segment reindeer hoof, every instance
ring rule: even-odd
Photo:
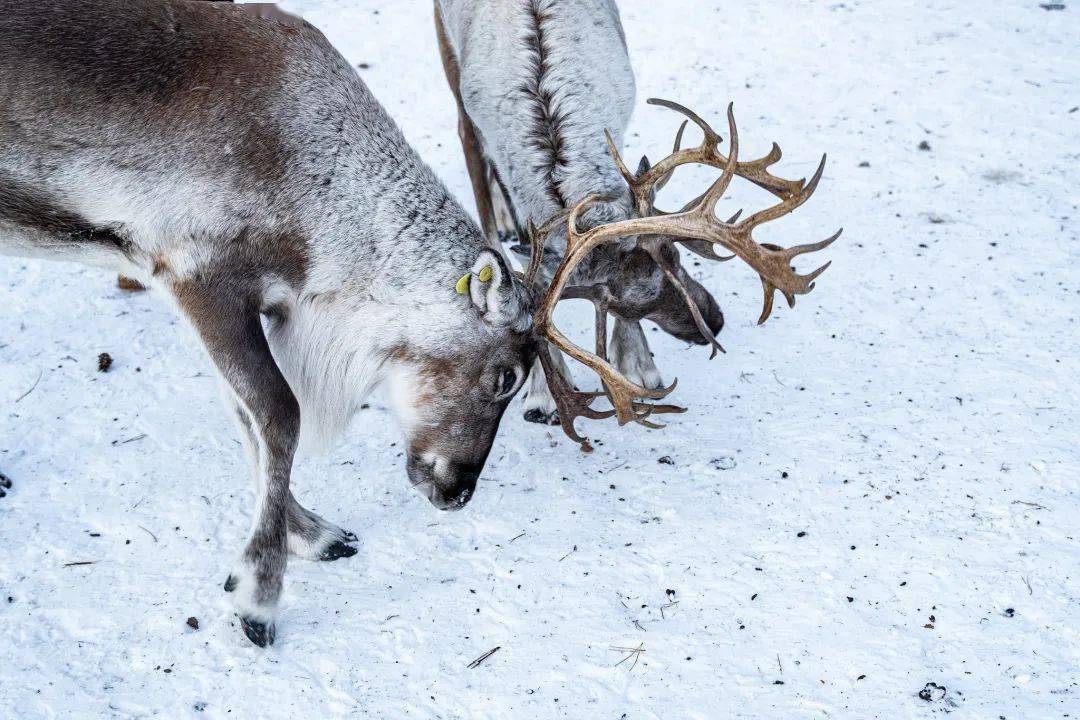
[[[357,548],[340,541],[335,541],[322,552],[318,559],[322,561],[332,561],[337,559],[350,557],[354,555],[358,552]]]
[[[227,578],[223,587],[226,592],[233,592],[237,586],[238,580],[234,576],[230,574]]]
[[[0,499],[6,496],[5,490],[12,488],[12,481],[6,476],[2,473],[0,473]]]
[[[276,630],[274,623],[267,624],[253,619],[246,618],[241,616],[240,620],[243,631],[249,640],[256,645],[263,648],[273,644],[275,640]]]
[[[539,408],[534,408],[525,412],[523,417],[528,422],[546,425],[559,425],[560,423],[558,412],[547,413]]]

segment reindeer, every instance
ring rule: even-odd
[[[408,440],[407,473],[411,484],[439,509],[460,509],[471,498],[507,404],[523,383],[535,355],[530,296],[478,228],[415,152],[351,67],[312,26],[256,19],[231,4],[183,0],[83,0],[78,3],[0,0],[0,254],[82,262],[121,272],[169,297],[191,325],[217,370],[254,463],[257,497],[250,535],[225,584],[247,637],[259,647],[275,642],[275,618],[288,554],[317,561],[352,556],[356,537],[300,505],[289,488],[294,452],[301,437],[331,437],[341,432],[372,389],[383,388]],[[0,496],[11,483],[0,476]]]
[[[558,288],[570,282],[566,295],[592,300],[597,308],[597,354],[587,359],[576,345],[569,354],[601,373],[607,394],[622,391],[624,396],[614,410],[622,423],[631,418],[644,422],[648,413],[681,411],[674,406],[655,406],[640,412],[632,408],[631,397],[663,397],[668,392],[655,365],[639,321],[647,318],[678,339],[723,350],[715,338],[725,324],[722,312],[713,296],[685,272],[672,238],[637,238],[621,229],[586,253],[571,241],[577,234],[612,224],[617,228],[635,227],[633,220],[660,215],[652,203],[676,166],[691,162],[727,169],[718,147],[721,138],[698,116],[675,102],[649,100],[687,116],[677,134],[672,156],[656,168],[643,156],[635,174],[628,171],[617,154],[634,105],[635,81],[615,0],[435,0],[435,19],[442,63],[459,112],[459,132],[481,222],[489,241],[496,242],[500,232],[496,211],[501,205],[518,237],[531,236],[530,225],[543,225],[554,252],[540,253],[539,269],[550,298],[559,298]],[[581,442],[572,421],[588,407],[588,397],[572,393],[573,384],[561,356],[544,348],[532,370],[525,405],[526,420],[561,424],[571,437]],[[761,273],[767,302],[760,323],[771,311],[772,288],[782,289],[789,302],[812,286],[812,279],[797,282],[785,263],[792,250],[771,258],[776,246],[758,246],[749,238],[749,228],[772,217],[753,217],[745,228],[740,249],[730,248]],[[733,172],[781,198],[775,217],[790,211],[813,192],[822,168],[808,184],[772,176],[767,169],[781,158],[776,145],[764,159],[735,164]],[[715,236],[703,218],[717,206],[717,188],[726,187],[731,177],[682,209],[682,213],[697,212],[694,237],[686,223],[658,222],[667,231],[679,230],[684,247],[708,259],[727,260],[712,249]],[[679,151],[686,122],[694,122],[706,134],[697,151]],[[580,229],[559,222],[568,214],[580,219]],[[614,316],[610,348],[606,340],[608,313]],[[541,337],[551,329],[540,313]],[[566,349],[569,342],[560,334],[554,345]],[[834,238],[799,252],[826,247]],[[731,158],[736,155],[732,119]],[[551,269],[565,258],[558,274]]]

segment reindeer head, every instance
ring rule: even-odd
[[[426,334],[426,345],[399,346],[391,351],[388,360],[393,366],[389,379],[391,399],[408,435],[407,471],[411,484],[441,510],[455,510],[464,507],[473,494],[506,407],[523,384],[537,351],[532,329],[532,303],[527,292],[497,252],[482,250],[470,271],[457,282],[458,304],[452,309],[458,319],[449,336],[441,337],[438,328]]]
[[[678,249],[669,244],[660,248],[664,261],[672,271],[676,283],[669,280],[661,267],[644,248],[635,243],[627,247],[623,242],[598,246],[574,275],[572,283],[600,288],[607,299],[608,310],[614,315],[632,321],[647,319],[669,334],[682,341],[700,345],[708,344],[710,338],[719,334],[724,324],[724,316],[718,303],[709,291],[690,276],[681,263]],[[704,336],[679,287],[684,288],[700,312],[710,335]],[[582,225],[587,228],[600,224],[586,212]],[[642,167],[648,167],[644,157]]]

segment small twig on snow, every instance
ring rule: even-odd
[[[31,387],[14,401],[17,403],[28,396],[35,390],[39,383],[44,372],[40,369],[37,378]]]
[[[614,646],[609,650],[627,653],[626,657],[619,661],[614,667],[617,667],[628,661],[633,660],[627,671],[631,671],[636,667],[641,655],[646,651],[642,642],[638,647],[634,648]]]
[[[502,647],[500,646],[496,646],[468,664],[467,669],[477,669],[484,661],[490,657]]]

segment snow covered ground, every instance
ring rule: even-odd
[[[1080,717],[1080,484],[1077,477],[1080,278],[1080,6],[1046,10],[1038,1],[620,0],[640,91],[627,153],[666,151],[677,123],[673,114],[643,105],[649,95],[675,98],[722,124],[723,107],[733,99],[747,158],[780,141],[788,174],[808,174],[824,150],[830,162],[817,195],[774,232],[781,242],[813,240],[846,227],[817,290],[758,328],[758,279],[737,263],[697,268],[724,306],[726,355],[709,362],[705,351],[650,333],[662,370],[681,381],[674,397],[691,408],[662,431],[581,424],[598,446],[586,456],[558,432],[522,422],[518,405],[508,414],[474,501],[460,514],[440,514],[406,485],[399,437],[378,406],[365,412],[343,447],[298,463],[294,486],[301,501],[362,536],[360,554],[335,563],[291,562],[277,646],[260,652],[240,634],[220,586],[246,532],[252,500],[243,456],[204,357],[160,297],[121,294],[110,275],[77,267],[5,259],[0,265],[0,467],[16,484],[0,505],[0,718],[701,718],[979,718],[1019,720]],[[351,61],[455,193],[472,204],[426,0],[296,0],[286,5],[323,29]],[[691,173],[673,180],[671,194],[691,195],[702,181]],[[101,351],[116,359],[108,375],[95,372]],[[500,648],[476,669],[466,665],[494,647]]]

